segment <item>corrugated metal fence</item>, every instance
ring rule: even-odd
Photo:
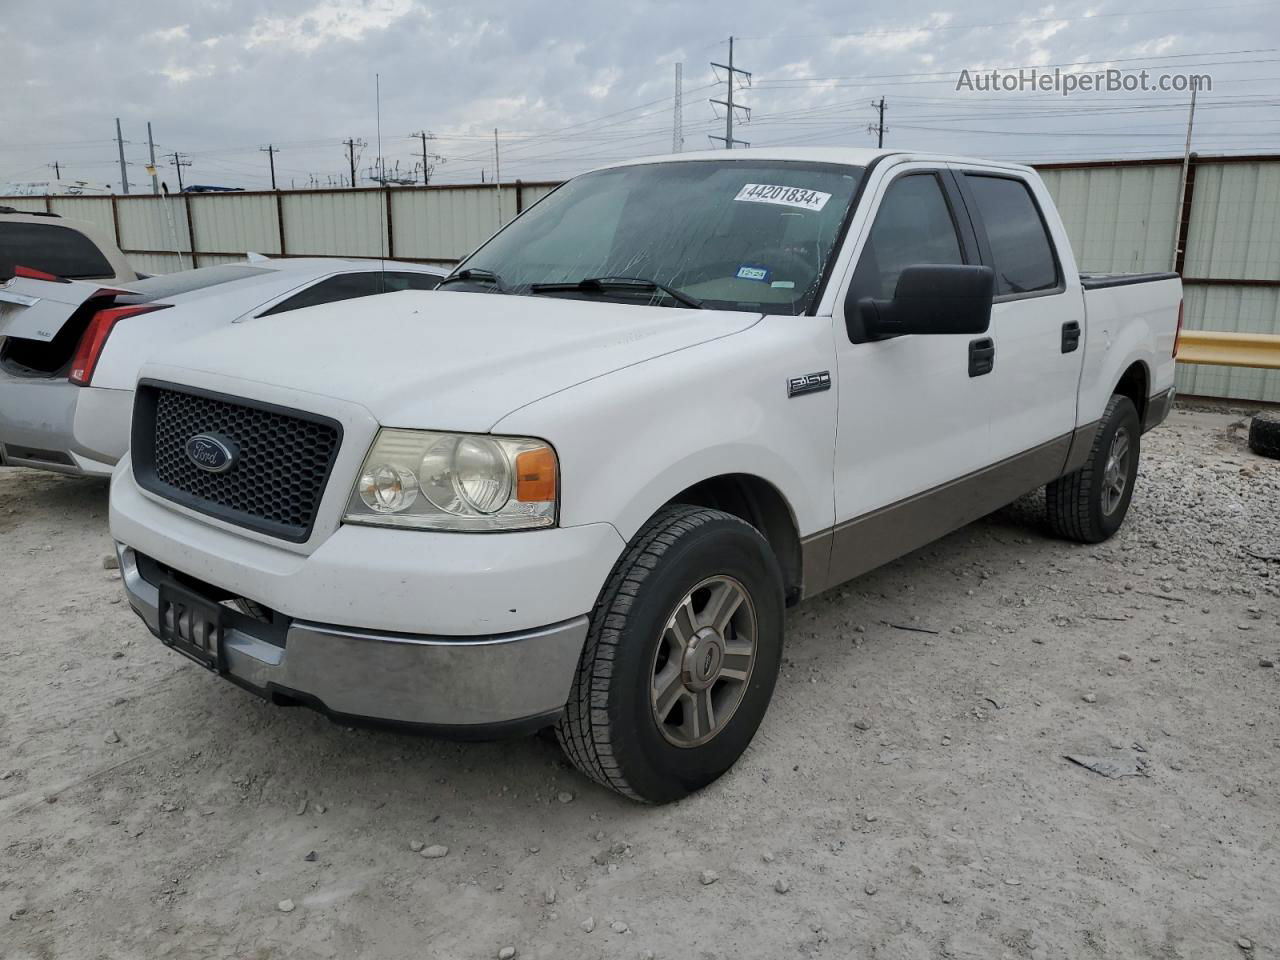
[[[1280,156],[1192,158],[1184,191],[1180,198],[1181,160],[1110,162],[1042,166],[1040,170],[1062,216],[1082,271],[1155,271],[1175,269],[1184,276],[1186,329],[1225,332],[1280,334]],[[1179,365],[1176,387],[1184,394],[1280,403],[1280,372],[1239,367]]]
[[[1280,155],[1192,159],[1185,189],[1179,198],[1180,159],[1042,165],[1040,169],[1064,219],[1080,268],[1087,271],[1157,271],[1175,268],[1185,276],[1185,323],[1189,329],[1280,334]],[[499,227],[556,187],[555,182],[514,184],[320,190],[157,196],[0,198],[0,204],[92,221],[112,235],[140,271],[159,273],[241,259],[248,250],[273,255],[380,256],[450,264],[471,251]],[[1178,390],[1187,394],[1280,402],[1280,372],[1232,367],[1179,367]]]
[[[448,264],[460,259],[521,211],[550,192],[558,184],[514,182],[510,184],[260,192],[94,197],[0,197],[0,205],[88,221],[112,235],[138,271],[162,273],[242,259],[248,251],[277,256],[384,256],[397,259]]]

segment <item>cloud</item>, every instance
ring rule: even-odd
[[[245,42],[248,48],[263,46],[306,53],[312,53],[330,44],[338,42],[358,42],[369,32],[389,29],[399,20],[414,10],[413,0],[366,0],[358,4],[336,0],[320,3],[298,15],[286,17],[257,17],[253,23]]]
[[[869,145],[870,101],[888,99],[889,145],[1024,159],[1181,152],[1186,97],[1147,98],[1141,111],[1112,115],[1104,101],[1038,100],[955,93],[959,70],[1104,60],[1129,68],[1134,56],[1190,69],[1197,59],[1162,60],[1170,55],[1265,48],[1280,40],[1280,23],[1263,4],[1151,15],[1127,12],[1121,0],[1058,0],[1019,15],[997,0],[917,5],[896,0],[793,0],[784,8],[766,0],[596,0],[497,0],[483,5],[455,0],[130,0],[129,4],[55,0],[1,0],[5,30],[0,36],[0,88],[15,94],[0,98],[0,179],[43,176],[54,160],[73,175],[96,182],[118,180],[114,118],[121,117],[131,180],[145,186],[146,123],[151,120],[160,152],[189,154],[194,182],[263,187],[269,175],[262,145],[275,144],[277,174],[284,184],[347,174],[346,138],[365,139],[361,177],[377,153],[373,74],[381,74],[383,156],[410,169],[422,145],[409,134],[424,129],[437,134],[433,149],[448,158],[436,176],[462,182],[493,172],[493,129],[499,128],[503,178],[554,179],[609,160],[666,151],[672,140],[673,62],[684,62],[684,133],[687,150],[707,147],[724,120],[708,100],[725,94],[709,63],[725,61],[728,34],[735,33],[735,62],[755,76],[735,97],[754,111],[737,133],[755,144]],[[1197,116],[1197,149],[1262,149],[1275,141],[1274,128],[1243,97],[1280,94],[1272,65],[1211,66],[1216,85]]]

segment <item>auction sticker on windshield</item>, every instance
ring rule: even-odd
[[[743,186],[734,201],[765,203],[795,207],[816,211],[821,211],[831,197],[830,193],[789,186],[747,183]]]

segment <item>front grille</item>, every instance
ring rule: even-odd
[[[310,534],[341,439],[341,427],[336,421],[304,412],[210,392],[146,381],[140,383],[135,404],[132,443],[135,477],[142,488],[220,519],[291,541],[303,542]],[[228,441],[237,450],[232,467],[218,474],[199,467],[187,454],[187,442],[199,434],[213,434]]]

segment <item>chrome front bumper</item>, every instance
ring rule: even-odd
[[[289,623],[283,647],[253,634],[252,626],[225,628],[222,641],[224,676],[248,690],[279,703],[308,705],[341,720],[359,719],[412,725],[454,735],[485,737],[529,732],[554,721],[563,709],[589,626],[586,615],[540,629],[488,637],[445,638],[348,629],[298,620]],[[117,543],[121,574],[130,605],[154,635],[160,637],[160,586],[145,578],[134,549]]]

